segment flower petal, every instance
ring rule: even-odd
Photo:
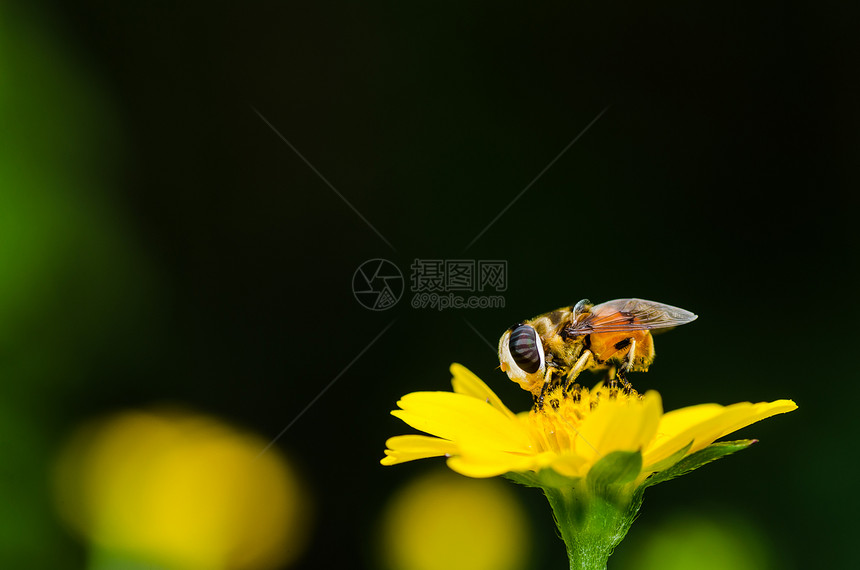
[[[572,453],[566,453],[559,455],[552,453],[546,453],[542,456],[549,456],[549,460],[547,465],[558,473],[567,477],[576,478],[585,476],[587,469],[590,465],[585,458],[580,455]]]
[[[448,466],[455,471],[466,476],[480,478],[497,476],[511,471],[522,472],[534,469],[535,456],[490,450],[485,448],[469,447],[460,450],[460,455],[450,457],[447,461]]]
[[[454,362],[450,367],[450,371],[453,376],[452,381],[452,385],[455,393],[467,395],[486,402],[506,415],[512,417],[515,415],[504,404],[498,396],[479,378],[464,366]]]
[[[482,447],[492,450],[532,453],[528,433],[518,418],[509,417],[486,402],[466,395],[447,392],[416,392],[405,395],[397,404],[402,408],[391,413],[416,429],[451,441],[459,446]]]
[[[645,465],[648,466],[664,459],[692,441],[688,454],[702,449],[722,437],[758,421],[774,415],[791,411],[798,407],[792,400],[779,400],[771,403],[764,402],[754,404],[747,402],[739,403],[724,407],[716,404],[705,404],[677,410],[664,415],[658,430],[658,435],[644,454]]]
[[[459,450],[454,443],[447,440],[421,435],[405,435],[389,438],[386,442],[385,456],[380,462],[384,465],[392,465],[418,459],[441,456],[455,453]]]
[[[578,436],[574,443],[576,453],[588,459],[591,465],[604,456],[615,451],[635,451],[643,449],[655,437],[662,412],[662,402],[659,394],[654,391],[648,391],[641,400],[602,400],[593,413],[584,420],[578,430]]]

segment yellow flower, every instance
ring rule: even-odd
[[[702,404],[664,413],[660,396],[655,390],[641,395],[600,385],[591,390],[585,388],[569,393],[557,389],[550,393],[542,410],[513,414],[486,384],[462,365],[452,364],[453,392],[418,392],[405,395],[392,414],[414,428],[434,436],[408,435],[389,438],[381,464],[390,465],[428,457],[445,456],[451,469],[469,477],[490,477],[508,473],[538,473],[547,468],[568,478],[584,478],[599,460],[614,452],[641,452],[641,466],[635,481],[640,483],[653,473],[667,469],[685,457],[704,449],[721,437],[768,417],[796,409],[796,404],[788,399],[754,404],[747,402],[730,405]]]
[[[375,566],[391,570],[524,570],[533,566],[530,554],[533,533],[526,512],[518,500],[514,488],[498,480],[464,478],[450,471],[438,471],[434,469],[420,475],[393,493],[383,512],[379,527],[379,563]]]
[[[120,412],[78,429],[59,456],[54,474],[58,507],[64,519],[90,542],[92,559],[103,560],[101,567],[187,570],[276,569],[295,559],[306,543],[310,507],[305,490],[291,465],[274,448],[259,456],[266,441],[225,424],[215,418],[174,409]]]

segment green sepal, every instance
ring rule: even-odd
[[[567,489],[575,487],[579,485],[582,479],[581,477],[574,478],[563,475],[550,468],[544,468],[538,474],[538,478],[543,488],[548,488]]]
[[[542,487],[536,473],[532,472],[525,473],[513,472],[507,472],[502,476],[514,482],[527,487]]]
[[[590,487],[603,487],[608,485],[629,483],[637,477],[642,469],[642,456],[640,451],[627,452],[623,451],[616,451],[608,454],[595,463],[588,472],[587,480]]]
[[[569,489],[576,486],[582,478],[572,478],[561,474],[550,468],[544,468],[539,473],[531,472],[526,473],[508,472],[503,476],[517,483],[528,487],[565,489]]]
[[[665,470],[655,473],[643,482],[637,490],[637,494],[643,492],[646,488],[684,475],[708,463],[746,448],[758,440],[737,440],[735,441],[713,443],[707,447],[684,458]]]
[[[629,499],[630,489],[625,493],[621,492],[625,485],[635,480],[642,470],[642,456],[640,451],[629,452],[617,451],[608,454],[599,460],[589,471],[587,477],[587,487],[590,492],[600,497],[614,502],[619,500],[619,495],[626,495]]]

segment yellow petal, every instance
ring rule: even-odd
[[[515,415],[504,404],[496,394],[479,378],[464,366],[454,362],[450,367],[451,374],[453,375],[452,382],[454,392],[474,397],[474,398],[488,402],[491,406],[511,417]]]
[[[480,478],[497,476],[512,471],[522,472],[534,469],[534,456],[492,450],[476,447],[461,448],[460,455],[450,457],[447,461],[448,466],[453,470],[465,476]]]
[[[746,402],[732,405],[727,407],[724,417],[719,419],[715,418],[709,422],[710,425],[700,427],[690,452],[694,452],[705,447],[720,438],[761,420],[781,413],[785,413],[797,409],[797,405],[792,400],[780,400],[773,402],[764,402],[753,404]]]
[[[717,416],[725,409],[722,405],[709,403],[691,406],[671,411],[662,416],[654,440],[646,448],[643,453],[643,463],[646,467],[665,459],[689,443],[692,439],[682,440],[687,436],[688,430]]]
[[[798,407],[792,400],[779,400],[771,403],[764,402],[755,404],[747,402],[739,403],[724,407],[714,404],[706,404],[684,408],[666,414],[660,424],[658,431],[659,435],[643,454],[643,461],[646,466],[662,460],[691,442],[690,453],[700,450],[722,437],[758,421],[774,415],[791,411]]]
[[[384,465],[392,465],[418,459],[441,456],[457,452],[457,446],[449,441],[433,437],[418,435],[405,435],[389,438],[386,442],[385,456],[380,463]]]
[[[577,453],[593,463],[605,455],[614,451],[635,451],[643,448],[652,441],[657,430],[662,412],[662,402],[659,394],[654,391],[648,391],[641,400],[602,400],[592,414],[586,418],[578,429],[578,436],[575,440],[574,447]]]
[[[561,455],[555,455],[554,453],[548,466],[560,474],[573,478],[585,476],[589,465],[585,458],[580,455],[570,453],[566,453]]]
[[[661,420],[658,432],[658,435],[667,434],[676,434],[718,415],[726,408],[722,405],[710,403],[691,406],[671,411],[666,413]]]
[[[391,413],[416,429],[454,442],[458,445],[486,447],[486,449],[520,452],[529,452],[530,442],[527,432],[516,417],[509,417],[486,402],[466,395],[447,392],[416,392],[405,395],[397,404],[402,408]]]

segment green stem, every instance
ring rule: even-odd
[[[610,555],[626,534],[635,516],[635,510],[631,510],[628,505],[618,505],[598,496],[576,488],[559,489],[547,487],[543,489],[553,510],[556,522],[566,546],[571,570],[605,570]]]

